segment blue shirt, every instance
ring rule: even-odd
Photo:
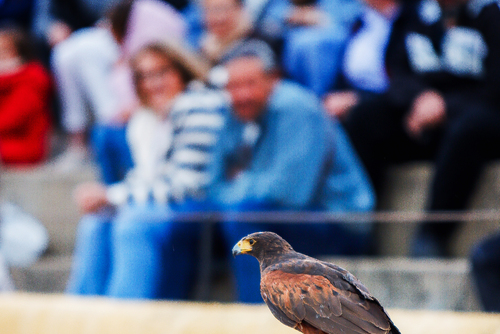
[[[249,128],[231,113],[228,114],[216,151],[212,168],[212,184],[210,192],[212,198],[215,202],[224,206],[232,206],[244,203],[261,203],[269,206],[286,209],[322,209],[338,212],[371,210],[374,205],[374,194],[369,181],[341,126],[326,116],[317,97],[297,84],[281,80],[276,86],[270,97],[267,107],[257,122],[260,134],[249,143],[244,130]],[[251,160],[246,169],[233,179],[228,179],[227,175],[233,167],[242,151],[250,146]]]

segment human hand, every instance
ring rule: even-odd
[[[435,127],[444,122],[446,118],[446,104],[442,96],[437,91],[425,91],[418,96],[414,101],[407,117],[406,116],[405,125],[406,129],[409,135],[414,138],[419,137],[424,130]]]
[[[324,100],[323,104],[325,109],[329,115],[334,116],[340,119],[344,119],[352,107],[356,106],[359,102],[359,97],[357,93],[353,91],[342,91],[344,92],[339,92],[328,94]]]
[[[65,23],[61,21],[58,21],[51,24],[48,30],[48,35],[47,37],[49,45],[53,47],[66,39],[71,35],[72,31],[70,27]]]
[[[98,211],[102,208],[109,204],[107,197],[107,191],[106,187],[102,184],[94,182],[90,182],[88,183],[84,183],[78,186],[75,190],[74,194],[74,198],[80,210],[83,214],[93,213]]]

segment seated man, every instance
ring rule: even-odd
[[[273,42],[266,39],[256,30],[246,10],[243,0],[204,0],[197,3],[193,3],[190,7],[192,17],[188,15],[187,20],[190,31],[189,37],[195,48],[213,65],[217,65],[223,62],[225,58],[231,53],[236,51],[249,40],[264,40],[267,42]],[[270,45],[277,51],[279,45]]]
[[[424,0],[413,4],[413,18],[393,27],[393,35],[387,49],[386,62],[390,76],[390,88],[381,98],[353,109],[346,120],[346,127],[357,150],[367,169],[377,190],[383,182],[384,173],[388,164],[418,159],[433,159],[437,163],[427,207],[432,211],[464,210],[470,197],[483,166],[488,160],[499,156],[500,132],[499,72],[500,68],[500,9],[496,2],[469,2],[459,10],[460,0],[442,0],[440,8],[437,2]],[[449,256],[449,246],[458,223],[442,224],[430,222],[422,225],[412,249],[414,256]],[[445,32],[434,28],[436,19],[442,22],[442,11],[451,9],[448,24],[452,26]],[[420,9],[433,3],[426,12]]]
[[[292,79],[307,87],[320,96],[336,86],[338,73],[341,67],[342,54],[352,25],[360,10],[359,2],[355,0],[269,0],[266,4],[257,18],[255,23],[257,31],[268,39],[281,40],[283,45],[281,57],[284,72]]]
[[[215,64],[220,63],[228,52],[239,47],[244,39],[260,39],[266,41],[278,55],[287,76],[312,90],[318,95],[322,95],[335,85],[337,73],[340,68],[341,57],[350,28],[359,10],[358,0],[324,0],[320,1],[282,0],[269,0],[256,2],[237,0],[202,0],[199,6],[192,5],[187,20],[189,21],[191,42],[207,57]]]
[[[341,70],[335,90],[327,94],[324,99],[324,107],[329,114],[343,121],[347,116],[350,110],[363,103],[369,103],[387,90],[389,85],[389,76],[386,69],[386,52],[393,30],[393,26],[397,26],[408,19],[408,8],[413,4],[403,3],[398,0],[365,0],[359,17],[348,40],[343,57]]]
[[[368,179],[341,126],[327,117],[315,95],[298,85],[278,78],[272,51],[263,43],[251,43],[225,63],[228,74],[227,89],[232,99],[232,112],[227,117],[216,150],[215,162],[212,167],[213,183],[210,190],[211,199],[224,210],[237,211],[282,210],[327,210],[331,212],[366,212],[373,208],[375,199]],[[261,230],[275,231],[291,242],[297,249],[310,255],[327,254],[361,254],[367,252],[370,241],[370,224],[361,225],[313,224],[262,224],[235,222],[224,222],[222,229],[228,245],[232,245],[240,239],[242,235]],[[248,265],[255,265],[250,259],[235,262],[238,298],[242,302],[260,302],[258,270],[247,271]]]

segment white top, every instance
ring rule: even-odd
[[[170,200],[183,201],[186,196],[201,199],[204,195],[204,189],[208,182],[207,170],[218,133],[223,124],[222,114],[228,103],[226,97],[219,91],[211,90],[201,86],[180,95],[176,100],[167,117],[163,119],[152,111],[144,108],[137,110],[131,118],[127,127],[127,139],[135,167],[128,173],[124,181],[108,187],[108,199],[112,204],[119,205],[123,204],[130,200],[140,203],[152,200],[158,203],[164,203]]]
[[[343,70],[348,82],[355,88],[379,93],[383,92],[388,88],[389,80],[385,66],[385,52],[391,33],[393,20],[387,18],[370,7],[366,6],[363,15],[363,25],[358,33],[351,39],[346,48],[346,52],[344,57]]]
[[[129,122],[127,129],[127,140],[129,144],[134,164],[134,169],[137,176],[146,181],[153,181],[168,164],[165,157],[172,145],[173,137],[173,127],[170,119],[161,119],[151,110],[142,108],[135,112]]]

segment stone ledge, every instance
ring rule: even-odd
[[[123,334],[154,333],[185,334],[189,333],[220,334],[253,334],[257,333],[290,334],[298,332],[283,325],[275,319],[265,305],[218,304],[194,303],[129,301],[95,298],[82,298],[54,295],[5,294],[0,296],[0,333],[17,334],[64,334],[68,333],[93,334],[107,334],[118,333]],[[409,334],[478,334],[486,333],[500,334],[500,315],[477,313],[467,313],[415,311],[388,309],[389,314],[402,333]]]
[[[470,266],[466,259],[442,260],[435,260],[431,259],[421,260],[402,258],[334,258],[329,257],[324,259],[348,270],[361,280],[371,292],[375,296],[385,305],[392,308],[467,311],[479,311],[479,306],[475,296],[475,291],[470,280]],[[46,256],[29,268],[13,268],[12,274],[17,288],[21,291],[43,293],[62,293],[65,289],[71,266],[71,256]],[[211,298],[215,300],[224,301],[228,300],[226,295],[231,289],[231,280],[226,280],[222,283],[213,282],[210,286]]]

